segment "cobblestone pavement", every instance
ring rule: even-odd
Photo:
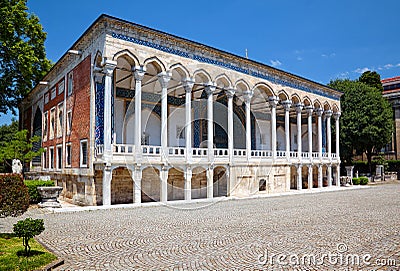
[[[60,257],[65,259],[65,263],[60,270],[400,270],[400,184],[380,185],[365,189],[253,199],[222,201],[204,208],[186,210],[163,206],[139,208],[103,210],[55,214],[40,210],[31,210],[29,215],[45,219],[46,231],[39,236],[39,240],[51,249]],[[0,219],[0,231],[9,231],[16,218]],[[314,255],[317,263],[312,262]]]

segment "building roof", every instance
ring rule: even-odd
[[[118,18],[105,14],[103,14],[98,17],[67,51],[53,66],[48,74],[50,74],[56,66],[67,58],[69,50],[80,50],[79,46],[80,44],[87,34],[94,30],[101,23],[109,22],[114,23],[118,23],[130,26],[134,28],[167,38],[171,38],[198,48],[199,47],[214,54],[228,57],[230,59],[234,59],[245,66],[251,64],[260,67],[268,72],[272,76],[266,77],[274,79],[278,77],[278,83],[288,81],[293,81],[300,82],[306,86],[304,90],[310,92],[314,92],[309,90],[317,89],[320,95],[321,90],[326,93],[332,98],[338,100],[343,93],[339,91],[317,82],[305,78],[267,65],[256,61],[252,60],[218,49],[184,38],[158,30],[154,29]],[[125,39],[130,37],[119,34],[113,33],[113,37]],[[262,78],[266,78],[256,72],[255,75]],[[301,85],[294,84],[294,87],[297,87],[301,89]],[[47,75],[43,78],[46,79]]]

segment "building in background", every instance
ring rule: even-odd
[[[383,88],[383,95],[391,104],[393,109],[394,129],[392,140],[384,149],[385,157],[387,159],[397,160],[400,159],[400,99],[400,76],[397,77],[389,78],[381,80]]]
[[[331,123],[336,123],[336,140],[339,136],[340,92],[326,86],[266,65],[185,39],[106,15],[101,15],[61,58],[44,78],[43,83],[36,86],[19,107],[22,125],[43,140],[35,148],[43,147],[45,151],[42,156],[32,161],[29,173],[32,177],[42,175],[51,176],[63,189],[62,196],[65,200],[84,205],[103,205],[157,201],[187,200],[225,196],[248,196],[261,193],[276,193],[297,189],[338,185],[340,162],[338,140],[333,145]]]

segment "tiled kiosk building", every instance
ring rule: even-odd
[[[341,93],[328,87],[260,63],[162,32],[102,14],[61,58],[21,104],[20,115],[23,125],[35,135],[41,136],[41,145],[46,152],[32,162],[29,174],[49,176],[63,186],[62,198],[76,203],[87,205],[103,205],[157,201],[188,200],[226,196],[247,196],[260,193],[272,193],[301,189],[338,185],[340,160],[338,141],[332,139],[331,123],[335,123],[337,139],[339,134],[340,98]]]

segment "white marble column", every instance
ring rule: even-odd
[[[309,154],[309,158],[312,159],[313,145],[312,141],[313,143],[312,124],[312,119],[313,107],[311,106],[306,106],[306,110],[308,118],[308,142]]]
[[[297,190],[301,190],[302,188],[302,166],[303,165],[300,164],[296,165],[297,173]]]
[[[276,138],[276,107],[278,103],[279,99],[275,96],[271,96],[270,98],[269,96],[269,101],[271,113],[271,144],[272,154],[273,158],[276,158],[277,141]]]
[[[168,194],[167,194],[168,176],[168,168],[164,166],[163,166],[160,172],[160,178],[161,186],[160,184],[161,189],[160,193],[160,201],[162,202],[166,202],[167,200]]]
[[[106,60],[104,66],[105,79],[104,98],[104,124],[103,128],[104,128],[103,134],[104,138],[104,150],[103,159],[109,164],[112,158],[112,133],[111,135],[112,127],[112,97],[114,93],[112,88],[113,72],[117,64],[117,61]]]
[[[336,186],[339,187],[340,187],[340,164],[336,165]]]
[[[319,157],[320,161],[322,158],[322,119],[323,109],[321,108],[316,108],[315,111],[317,115],[318,118],[317,123],[318,121],[318,148]]]
[[[248,161],[251,157],[251,107],[250,109],[251,103],[251,99],[253,95],[253,92],[251,91],[247,91],[243,93],[245,101],[246,109],[246,154]]]
[[[327,179],[328,187],[331,187],[332,185],[332,165],[330,164],[328,165],[327,166]]]
[[[327,143],[326,141],[327,146],[327,150],[328,158],[331,159],[331,121],[332,111],[330,110],[328,110],[324,112],[324,114],[326,118],[326,122],[327,138]]]
[[[213,92],[214,94],[216,88],[215,84],[214,84],[210,82],[205,88],[205,90],[207,94],[207,121],[208,119],[207,125],[208,123],[207,129],[208,133],[207,140],[208,152],[209,162],[213,164],[214,156],[214,140],[213,142],[214,134],[213,111]]]
[[[341,112],[335,112],[333,115],[335,119],[336,139],[336,158],[338,162],[340,159],[340,146],[339,148],[340,140],[339,134],[340,132],[339,123],[339,119],[341,115]]]
[[[207,198],[213,198],[213,167],[211,166],[210,165],[208,169],[207,167]]]
[[[103,173],[103,181],[102,185],[103,195],[103,206],[111,205],[111,187],[112,173],[111,169],[112,151],[112,137],[111,133],[112,127],[112,102],[113,90],[112,88],[113,72],[117,64],[115,61],[106,60],[104,64],[105,79],[104,102],[104,128],[103,132],[104,140],[104,151],[103,158],[106,163]]]
[[[185,90],[185,139],[186,145],[185,143],[186,153],[186,163],[190,163],[192,159],[192,123],[191,110],[192,112],[191,103],[191,97],[192,91],[194,84],[194,79],[190,78],[186,78],[183,83],[183,86]]]
[[[290,117],[289,115],[290,111],[290,107],[292,103],[292,101],[290,100],[284,100],[286,101],[282,101],[281,103],[284,109],[285,115],[285,134],[286,152],[286,157],[289,161],[290,157]]]
[[[298,159],[301,160],[302,150],[302,131],[301,127],[302,123],[301,115],[304,104],[300,103],[296,104],[297,122],[297,137],[298,155]]]
[[[142,175],[142,171],[140,167],[136,166],[135,166],[133,171],[132,174],[132,178],[134,182],[134,203],[141,203],[141,191]]]
[[[103,206],[106,206],[111,205],[111,188],[112,172],[110,167],[108,166],[107,165],[104,169],[103,174],[103,184],[102,182],[103,196],[102,200],[103,202]]]
[[[318,188],[322,188],[323,186],[323,178],[322,165],[320,164],[318,164]]]
[[[134,139],[136,154],[136,161],[140,161],[142,153],[141,146],[142,133],[141,120],[141,106],[142,102],[141,101],[142,91],[141,86],[142,88],[142,80],[146,72],[146,71],[145,67],[141,66],[139,66],[134,68],[135,86],[135,126],[134,131],[135,135]]]
[[[184,176],[185,180],[184,187],[184,199],[188,201],[192,200],[191,199],[191,187],[192,169],[189,167],[187,167]]]
[[[163,72],[157,75],[162,89],[161,96],[161,142],[162,156],[161,158],[165,161],[166,161],[168,154],[168,99],[167,101],[168,95],[168,84],[171,78],[171,73],[169,72]]]
[[[235,93],[235,89],[229,89],[226,91],[226,95],[228,99],[228,144],[229,162],[231,163],[233,162],[234,142],[234,134],[233,109],[233,98]]]
[[[308,189],[312,189],[313,187],[313,166],[314,165],[310,164],[308,166]]]

